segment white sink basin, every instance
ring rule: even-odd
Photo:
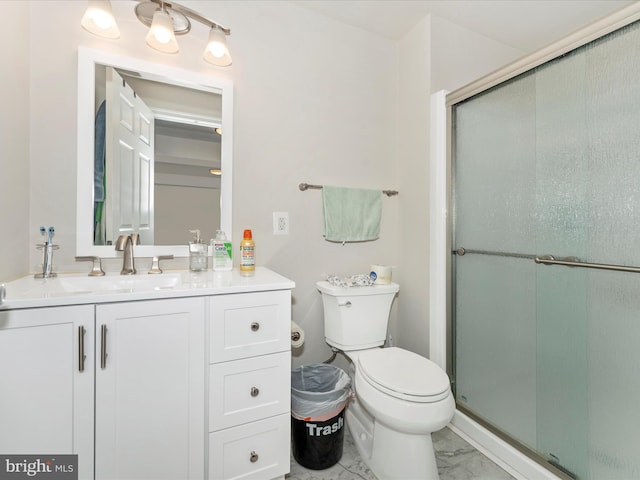
[[[109,275],[100,277],[80,276],[62,276],[58,277],[59,286],[62,291],[66,293],[101,293],[99,292],[111,293],[115,291],[125,291],[129,292],[168,289],[172,289],[182,284],[182,276],[178,273],[164,273],[157,275],[133,275],[129,276],[113,275]]]
[[[11,290],[7,289],[7,300],[14,298],[27,298],[40,297],[44,298],[61,297],[76,295],[99,295],[119,293],[133,293],[175,289],[183,285],[182,273],[164,273],[156,275],[140,274],[128,276],[124,276],[117,274],[109,274],[105,276],[95,277],[84,275],[72,275],[62,274],[56,277],[41,279],[36,279],[28,277],[17,281],[11,286]]]

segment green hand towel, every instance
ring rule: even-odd
[[[359,189],[327,186],[323,186],[324,235],[326,240],[336,242],[354,242],[376,240],[379,236],[382,206],[382,190]]]

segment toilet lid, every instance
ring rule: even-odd
[[[450,384],[449,377],[440,367],[430,360],[412,352],[396,347],[389,347],[369,350],[361,353],[358,358],[358,362],[361,373],[366,380],[378,388],[395,397],[418,402],[434,402],[446,397],[450,391]]]

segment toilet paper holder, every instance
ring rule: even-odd
[[[303,343],[304,343],[305,337],[304,331],[299,325],[292,321],[291,324],[291,331],[290,335],[291,343],[292,348],[298,348],[302,347]]]

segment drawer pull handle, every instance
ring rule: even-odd
[[[250,393],[252,397],[256,397],[258,396],[260,392],[258,388],[256,387],[252,387],[250,391]]]
[[[250,455],[250,459],[251,463],[254,463],[258,461],[259,455],[254,451],[252,451]]]
[[[252,322],[251,325],[251,330],[254,332],[258,331],[260,327],[260,324],[257,322]]]

